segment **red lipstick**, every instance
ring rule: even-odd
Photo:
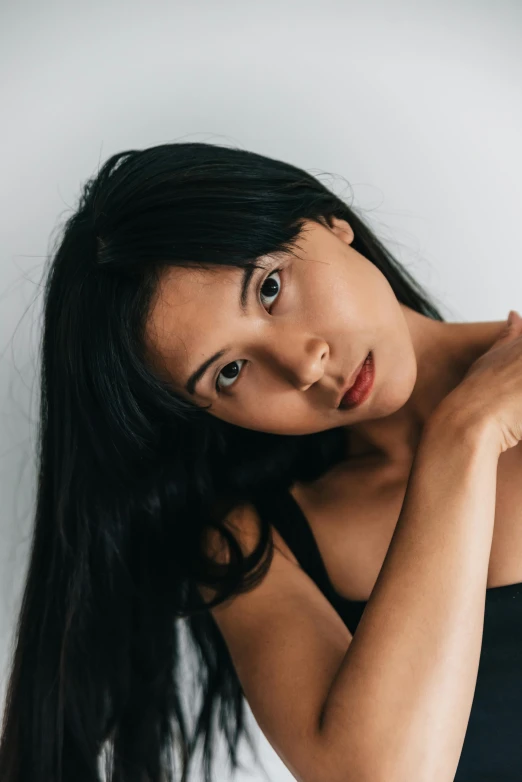
[[[353,384],[345,393],[339,405],[340,409],[348,409],[360,405],[369,395],[373,386],[375,371],[373,357],[371,351],[366,358]]]

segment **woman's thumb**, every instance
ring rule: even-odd
[[[522,319],[516,310],[510,310],[507,320],[505,324],[493,343],[492,347],[498,344],[502,344],[506,341],[511,341],[514,337],[522,325]]]

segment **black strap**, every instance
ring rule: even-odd
[[[280,491],[274,490],[255,501],[259,511],[268,522],[274,526],[281,535],[303,569],[317,585],[329,600],[337,602],[340,598],[333,588],[308,520],[294,497],[288,490]]]
[[[311,528],[306,516],[293,496],[288,489],[271,491],[256,500],[255,504],[263,518],[275,527],[296,557],[299,563],[303,569],[315,583],[343,620],[352,634],[355,632],[368,601],[353,601],[345,598],[336,592],[330,580]]]

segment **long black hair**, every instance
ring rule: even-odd
[[[435,320],[445,320],[417,283],[392,256],[357,213],[316,178],[295,166],[244,150],[202,143],[172,143],[115,154],[84,184],[76,211],[67,218],[45,269],[38,434],[38,476],[34,530],[8,682],[0,748],[1,782],[94,782],[106,776],[107,782],[185,782],[197,748],[202,747],[205,782],[210,782],[216,737],[225,737],[231,770],[242,768],[236,752],[243,735],[256,756],[255,744],[246,724],[245,699],[226,645],[208,607],[255,586],[269,568],[273,545],[266,521],[257,547],[247,558],[223,521],[230,510],[270,490],[317,478],[342,457],[341,429],[300,436],[273,435],[233,426],[181,398],[152,365],[145,341],[145,326],[162,271],[169,266],[255,266],[262,255],[295,255],[304,221],[326,222],[333,216],[347,220],[354,232],[353,247],[381,270],[401,303]],[[230,564],[219,568],[207,559],[201,540],[211,528],[224,536],[231,554]],[[187,658],[194,660],[201,707],[190,720],[194,693],[187,698]],[[217,598],[205,605],[196,584],[217,588]]]

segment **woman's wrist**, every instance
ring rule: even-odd
[[[451,397],[446,397],[431,414],[425,426],[425,436],[446,438],[449,444],[454,443],[461,443],[473,449],[490,451],[497,459],[502,452],[498,432],[498,428],[494,421],[481,411],[477,411],[466,405],[456,394]]]

